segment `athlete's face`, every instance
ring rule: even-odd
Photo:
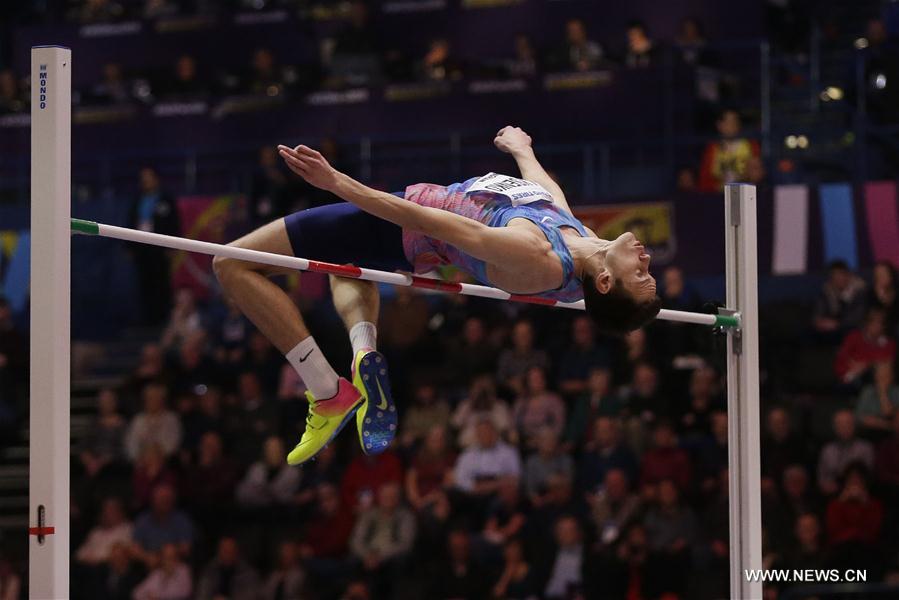
[[[651,300],[656,294],[656,279],[650,275],[649,269],[651,258],[640,241],[631,232],[625,232],[613,241],[607,251],[605,265],[613,281],[621,285],[638,301]]]

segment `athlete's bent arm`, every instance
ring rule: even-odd
[[[500,130],[493,141],[497,148],[504,152],[511,154],[519,168],[522,178],[537,183],[546,189],[553,197],[553,202],[571,214],[571,210],[561,187],[553,180],[538,161],[532,147],[530,136],[520,128],[508,126]]]
[[[373,215],[391,222],[405,229],[416,231],[447,242],[475,257],[488,263],[497,264],[501,263],[508,268],[515,267],[518,260],[525,264],[531,261],[536,246],[533,231],[507,228],[491,228],[477,221],[451,212],[424,206],[401,199],[394,195],[371,188],[332,168],[320,153],[305,146],[298,146],[294,149],[279,145],[279,152],[290,168],[312,185],[329,192]]]

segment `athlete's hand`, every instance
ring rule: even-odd
[[[529,149],[532,141],[531,138],[525,131],[518,127],[507,126],[499,130],[493,142],[497,148],[502,151],[513,155],[519,152]]]
[[[289,168],[310,184],[318,188],[328,191],[332,191],[337,181],[338,171],[332,167],[320,152],[303,145],[292,148],[279,144],[278,149],[279,153]]]

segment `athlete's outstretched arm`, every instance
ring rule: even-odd
[[[537,183],[546,189],[553,197],[554,203],[570,213],[571,211],[564,193],[560,187],[547,173],[537,159],[533,150],[530,136],[519,127],[507,126],[500,130],[494,139],[494,143],[498,149],[512,155],[516,162],[523,178]]]
[[[308,147],[301,145],[294,148],[279,145],[279,152],[290,169],[305,179],[308,183],[331,193],[369,213],[409,230],[417,231],[452,244],[470,255],[490,263],[502,263],[508,267],[511,261],[520,260],[526,265],[532,258],[536,245],[532,233],[508,228],[491,228],[477,221],[451,212],[423,206],[402,199],[392,194],[373,189],[334,169],[320,153]]]

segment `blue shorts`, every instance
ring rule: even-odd
[[[316,207],[290,214],[284,218],[289,239],[295,256],[308,259],[337,264],[348,264],[387,271],[412,271],[413,267],[405,256],[402,240],[402,227],[369,214],[349,203],[343,202]]]

